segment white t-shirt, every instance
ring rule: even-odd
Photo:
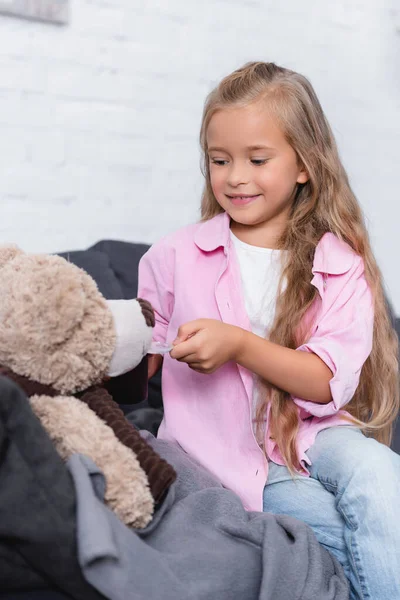
[[[248,315],[252,332],[264,338],[268,336],[275,314],[276,301],[281,273],[281,250],[263,248],[250,245],[240,240],[231,232],[231,239],[235,249],[239,265],[246,311]],[[253,386],[253,418],[255,414],[255,409],[258,403],[261,391],[258,379],[255,375]]]

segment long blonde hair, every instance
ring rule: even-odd
[[[278,245],[287,251],[281,279],[286,284],[277,299],[275,320],[269,335],[269,340],[294,350],[307,339],[307,332],[300,333],[300,324],[304,315],[314,302],[317,292],[310,282],[315,249],[324,232],[331,232],[349,244],[364,261],[366,277],[373,294],[375,314],[372,352],[363,366],[358,387],[353,398],[346,408],[366,433],[386,444],[390,444],[394,422],[399,410],[398,347],[397,336],[393,329],[384,293],[381,274],[372,251],[360,207],[350,187],[347,175],[341,163],[333,134],[310,82],[302,75],[271,63],[253,62],[245,65],[222,80],[207,98],[204,109],[200,137],[204,160],[205,183],[201,206],[202,220],[208,220],[223,211],[212,191],[207,150],[207,127],[216,111],[230,107],[245,106],[257,101],[264,102],[277,121],[288,142],[296,152],[299,162],[308,171],[309,181],[298,186],[286,229]],[[266,383],[267,391],[257,410],[257,420],[259,424],[263,421],[267,405],[271,403],[270,421],[273,436],[291,472],[300,467],[296,449],[296,437],[299,425],[297,408],[289,394]]]

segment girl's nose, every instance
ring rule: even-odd
[[[231,187],[236,187],[242,184],[247,184],[249,181],[249,176],[248,171],[245,165],[235,164],[231,164],[228,174],[227,182]]]

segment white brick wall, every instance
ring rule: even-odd
[[[400,314],[400,280],[396,268],[400,247],[400,204],[398,177],[400,162],[400,14],[398,0],[336,0],[333,4],[314,0],[277,2],[264,0],[71,0],[71,23],[66,28],[0,16],[0,241],[15,241],[28,251],[50,251],[83,248],[105,237],[149,242],[197,218],[202,181],[199,168],[198,131],[204,97],[219,78],[249,59],[272,60],[303,72],[311,78],[334,128],[352,182],[369,220],[373,243],[384,272],[396,309]]]

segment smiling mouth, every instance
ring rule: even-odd
[[[227,198],[235,205],[244,205],[248,204],[256,199],[261,195],[259,194],[255,194],[257,195],[227,195]]]

